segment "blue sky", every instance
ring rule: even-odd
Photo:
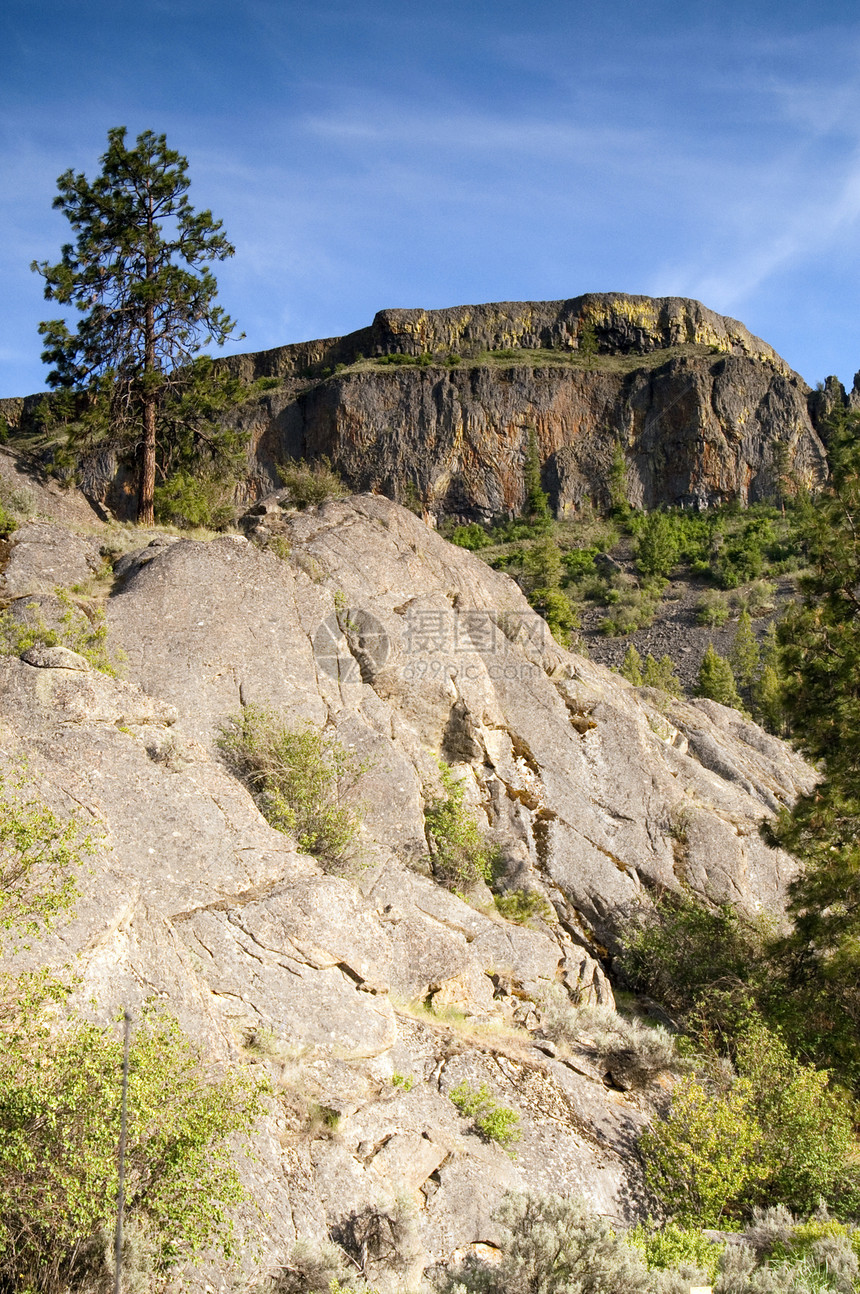
[[[237,255],[217,270],[221,301],[247,334],[229,350],[257,349],[361,328],[382,307],[435,307],[496,300],[563,298],[591,290],[693,296],[765,337],[812,385],[833,372],[849,385],[860,366],[860,8],[849,2],[653,3],[643,0],[596,4],[572,0],[233,0],[5,0],[0,36],[5,53],[0,122],[4,178],[0,198],[0,396],[44,388],[37,321],[57,314],[28,265],[33,258],[56,260],[70,227],[51,207],[58,174],[70,167],[94,178],[110,127],[157,131],[190,160],[191,202],[222,219]]]

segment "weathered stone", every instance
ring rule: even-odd
[[[103,565],[97,540],[78,536],[49,522],[29,522],[14,532],[10,552],[0,579],[0,592],[9,598],[38,593],[52,593],[57,586],[63,587],[83,582],[91,578]]]
[[[102,1021],[154,997],[165,1002],[208,1057],[230,1065],[251,1057],[269,1068],[279,1094],[254,1135],[257,1159],[242,1168],[260,1210],[242,1216],[239,1227],[259,1239],[267,1272],[285,1262],[296,1238],[320,1239],[363,1209],[388,1208],[403,1191],[414,1201],[418,1249],[399,1281],[415,1289],[423,1266],[499,1242],[493,1211],[506,1188],[583,1191],[607,1217],[631,1218],[643,1202],[635,1135],[652,1110],[649,1091],[622,1061],[613,1069],[582,1051],[560,1057],[539,1038],[541,999],[557,983],[576,1001],[612,1006],[612,989],[600,959],[653,887],[679,887],[778,916],[795,864],[759,838],[759,822],[815,779],[796,754],[737,714],[711,702],[667,701],[559,648],[515,585],[387,499],[369,495],[286,516],[279,524],[291,554],[285,562],[237,538],[151,544],[126,561],[106,609],[110,642],[129,653],[123,681],[67,664],[74,654],[43,648],[29,661],[0,657],[0,718],[4,766],[16,767],[25,752],[40,793],[64,815],[74,806],[102,840],[72,920],[10,961],[10,969],[75,960],[77,1008]],[[350,796],[364,816],[351,875],[331,876],[270,825],[218,753],[220,726],[249,701],[284,713],[287,723],[325,723],[364,768]],[[499,847],[505,886],[532,890],[548,900],[544,915],[523,926],[502,920],[482,882],[473,889],[488,906],[480,911],[433,880],[423,809],[442,793],[437,759],[445,751],[461,783],[465,802]],[[515,1161],[461,1117],[448,1095],[461,1081],[487,1085],[497,1102],[519,1113],[522,1136]],[[197,1291],[222,1279],[204,1265],[192,1276]],[[338,1126],[321,1128],[323,1106]],[[378,1288],[394,1288],[383,1270]]]

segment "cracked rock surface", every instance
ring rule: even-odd
[[[264,1270],[285,1262],[296,1238],[322,1239],[360,1212],[407,1196],[415,1213],[416,1246],[399,1278],[381,1266],[372,1276],[381,1288],[414,1287],[422,1269],[498,1239],[490,1214],[508,1186],[583,1191],[602,1213],[623,1220],[645,1206],[634,1140],[661,1090],[639,1084],[621,1092],[593,1051],[557,1048],[541,1037],[541,999],[555,985],[577,1001],[613,1005],[606,961],[629,915],[663,889],[685,885],[701,896],[779,915],[794,863],[761,841],[758,823],[815,779],[791,749],[719,704],[669,700],[560,649],[512,583],[384,497],[361,496],[275,517],[286,561],[243,537],[154,542],[122,559],[106,609],[110,643],[128,654],[123,679],[108,678],[74,653],[56,649],[0,659],[0,754],[7,769],[25,758],[44,798],[64,813],[74,811],[103,838],[73,920],[13,964],[76,962],[79,1006],[105,1020],[154,996],[166,1002],[212,1062],[267,1064],[278,1094],[256,1132],[255,1159],[242,1169],[261,1212],[244,1215],[245,1230],[261,1233]],[[364,815],[356,865],[348,875],[330,875],[271,826],[218,754],[219,726],[250,703],[275,708],[292,723],[325,724],[366,766],[353,794]],[[475,814],[500,848],[504,884],[541,893],[545,916],[522,926],[500,918],[487,888],[476,884],[468,902],[438,884],[429,865],[422,808],[440,789],[438,758],[451,765]],[[521,1119],[515,1157],[480,1136],[447,1095],[463,1081],[486,1088]],[[41,524],[40,570],[71,551],[66,529]],[[24,569],[26,534],[12,540],[7,570]],[[226,1289],[224,1274],[206,1267],[192,1281]]]

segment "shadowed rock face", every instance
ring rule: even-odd
[[[418,1246],[402,1287],[416,1289],[421,1268],[498,1237],[490,1216],[504,1189],[582,1190],[603,1214],[628,1217],[644,1206],[634,1135],[650,1115],[655,1088],[637,1087],[586,1044],[560,1056],[541,1036],[541,995],[554,986],[574,1002],[613,1003],[603,948],[614,945],[625,917],[668,886],[779,915],[794,862],[762,843],[759,822],[813,781],[812,771],[786,746],[719,704],[663,699],[559,648],[513,584],[385,498],[367,495],[301,513],[259,515],[257,540],[279,531],[290,547],[286,561],[237,536],[202,543],[162,537],[122,559],[107,610],[111,642],[128,653],[123,681],[100,675],[75,653],[53,649],[0,660],[3,769],[27,755],[42,794],[66,813],[74,806],[105,838],[73,920],[53,937],[19,954],[18,965],[75,963],[80,1007],[106,1021],[155,995],[167,1003],[209,1058],[230,1064],[248,1056],[242,1041],[255,1035],[281,1094],[260,1124],[246,1179],[260,1208],[242,1223],[261,1243],[266,1271],[285,1261],[297,1236],[319,1241],[366,1206],[384,1207],[405,1193],[415,1209]],[[326,724],[367,766],[354,794],[364,807],[360,870],[352,878],[328,874],[269,824],[217,754],[218,727],[245,703],[274,706],[295,722]],[[523,927],[501,919],[482,884],[466,903],[431,877],[422,808],[439,790],[440,752],[463,781],[467,801],[499,847],[507,884],[543,894],[548,917]],[[66,529],[44,523],[13,536],[5,568],[7,596],[29,601],[62,559],[85,576],[92,549]],[[489,1089],[522,1119],[516,1160],[471,1132],[447,1096],[463,1080]],[[323,1138],[309,1117],[314,1102],[341,1115],[336,1138]],[[193,1276],[194,1289],[221,1288],[219,1274],[204,1265]],[[392,1273],[379,1270],[373,1283],[391,1289]],[[466,1018],[459,1027],[445,1021],[452,1008]]]
[[[826,476],[825,452],[807,416],[804,384],[755,359],[684,355],[660,365],[628,372],[554,367],[478,365],[472,368],[353,372],[315,385],[289,399],[275,396],[246,412],[259,466],[273,478],[275,464],[290,457],[328,457],[353,487],[404,499],[414,492],[432,513],[483,519],[520,510],[524,501],[523,464],[530,437],[534,433],[552,503],[562,515],[591,500],[601,506],[609,501],[609,471],[616,445],[622,444],[627,462],[628,497],[633,506],[651,508],[665,504],[703,507],[737,499],[744,504],[774,497],[780,473],[789,466],[811,486]]]

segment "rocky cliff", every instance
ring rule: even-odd
[[[291,458],[328,457],[353,489],[382,493],[433,514],[485,520],[518,511],[523,501],[523,462],[532,435],[540,455],[546,488],[560,516],[593,501],[600,507],[608,501],[610,467],[618,445],[625,455],[629,499],[634,506],[651,508],[663,504],[703,507],[736,499],[743,504],[773,497],[780,477],[791,471],[812,487],[826,477],[826,455],[813,423],[827,413],[833,392],[813,393],[779,356],[738,322],[713,313],[694,300],[591,293],[565,301],[492,304],[431,311],[389,310],[378,313],[371,326],[345,337],[305,343],[219,361],[241,380],[267,387],[228,416],[249,434],[250,449],[243,498],[256,498],[277,484],[277,464]],[[108,454],[83,466],[83,481],[90,496],[122,515],[129,505],[126,476]],[[31,427],[38,400],[0,401],[0,412],[15,435]]]
[[[0,718],[4,769],[26,759],[45,799],[97,826],[105,838],[73,920],[14,963],[76,964],[79,1006],[105,1021],[154,997],[168,1004],[211,1061],[267,1064],[278,1093],[256,1131],[255,1159],[242,1169],[260,1211],[244,1216],[244,1231],[262,1236],[260,1274],[285,1262],[296,1239],[321,1240],[366,1208],[383,1212],[405,1196],[416,1234],[399,1276],[369,1259],[369,1276],[381,1286],[414,1288],[422,1269],[495,1241],[491,1210],[509,1186],[583,1191],[603,1214],[628,1219],[645,1206],[634,1140],[660,1087],[587,1044],[562,1048],[549,1041],[545,1017],[547,996],[612,1005],[612,953],[626,918],[664,889],[686,884],[696,894],[778,914],[794,863],[761,842],[758,823],[812,782],[813,774],[786,746],[715,703],[672,701],[559,649],[511,581],[440,538],[415,515],[384,498],[366,495],[297,514],[265,502],[247,522],[248,535],[197,542],[42,516],[17,529],[3,552],[2,599],[17,617],[35,600],[50,618],[57,584],[80,587],[100,573],[111,644],[127,653],[123,679],[108,678],[75,652],[43,648],[0,658]],[[230,715],[253,703],[328,730],[365,765],[353,795],[363,821],[355,865],[347,875],[332,875],[269,824],[218,752],[217,733]],[[501,851],[503,884],[543,895],[545,907],[525,925],[504,920],[481,884],[465,900],[439,885],[429,864],[424,808],[439,792],[439,757],[461,778],[468,804]],[[476,1135],[448,1097],[463,1079],[487,1087],[522,1120],[516,1157]],[[196,1288],[229,1288],[224,1273],[210,1266],[191,1275]],[[332,1115],[325,1128],[310,1113],[322,1107]]]
[[[334,341],[280,349],[229,361],[231,369],[246,380],[284,378],[285,387],[243,410],[239,423],[249,431],[263,482],[274,482],[276,464],[287,458],[328,456],[353,487],[420,501],[429,512],[482,520],[519,510],[523,501],[523,460],[531,434],[535,435],[551,500],[561,516],[591,501],[603,506],[609,498],[609,468],[618,444],[626,455],[629,502],[648,509],[663,504],[703,507],[736,499],[743,504],[773,497],[780,476],[791,470],[812,486],[826,475],[825,454],[810,417],[808,387],[772,349],[734,320],[723,318],[692,300],[591,293],[568,301],[495,304],[436,311],[382,311],[369,329]],[[428,367],[391,367],[383,360],[422,356]]]

